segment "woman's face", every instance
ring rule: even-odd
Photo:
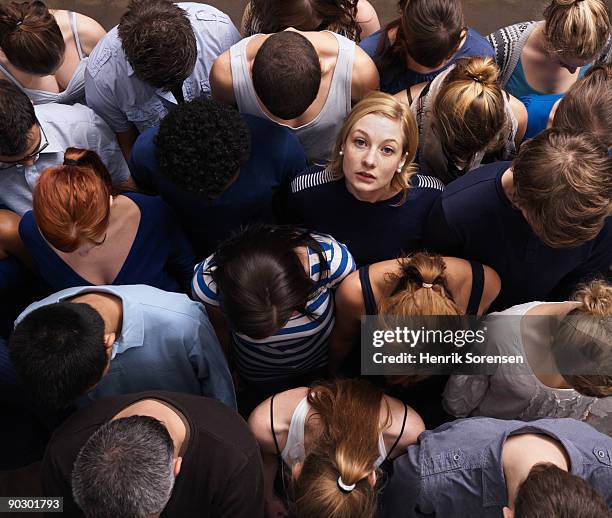
[[[403,148],[404,144],[400,121],[377,114],[368,114],[355,123],[348,135],[342,148],[343,154],[342,168],[348,190],[359,200],[373,202],[386,199],[396,194],[391,187],[391,182],[398,169],[403,168],[406,158]]]

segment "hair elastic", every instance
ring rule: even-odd
[[[78,160],[71,159],[67,158],[65,158],[63,164],[63,165],[70,166],[76,166],[80,165]]]
[[[423,288],[427,288],[431,289],[433,286],[433,284],[429,283],[427,283],[423,282],[422,285]]]
[[[23,24],[23,20],[19,20],[21,21],[17,21],[15,27],[18,27]]]
[[[337,482],[338,486],[342,492],[349,493],[356,487],[355,483],[348,485],[343,482],[341,476],[339,476]]]

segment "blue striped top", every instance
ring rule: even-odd
[[[232,330],[235,347],[236,364],[241,376],[250,381],[279,381],[324,367],[327,362],[327,342],[334,324],[334,310],[333,297],[331,289],[355,269],[355,261],[346,246],[328,235],[312,233],[312,237],[321,245],[327,264],[327,270],[322,273],[319,257],[315,250],[308,248],[308,255],[311,279],[315,282],[315,289],[306,307],[314,316],[298,315],[291,317],[286,325],[270,337],[263,339],[254,339]],[[214,254],[195,267],[192,288],[194,298],[212,306],[219,306],[217,288],[209,272],[215,268]]]

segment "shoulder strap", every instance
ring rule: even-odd
[[[364,303],[366,311],[366,315],[378,315],[377,307],[371,284],[369,276],[369,265],[366,265],[359,268],[359,275]]]
[[[407,413],[408,407],[405,402],[404,405],[404,413],[403,420],[400,432],[390,450],[389,451],[385,460],[391,459],[390,458],[392,453],[396,447],[400,440],[402,436],[405,429],[405,426],[407,418]]]
[[[84,59],[85,55],[82,48],[77,26],[77,13],[70,11],[69,16],[71,28],[75,42],[78,53],[81,60]]]
[[[281,452],[278,443],[274,427],[273,408],[273,406],[274,398],[276,394],[275,394],[271,397],[270,404],[270,420],[271,430],[275,447],[278,456],[281,457]]]
[[[411,105],[412,105],[413,99],[411,91],[411,87],[409,86],[406,90],[406,95],[408,100],[408,104]]]
[[[484,289],[484,268],[482,264],[478,262],[469,260],[472,271],[472,287],[467,309],[467,315],[477,315]]]

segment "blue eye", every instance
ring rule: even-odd
[[[393,154],[395,152],[394,148],[393,148],[389,146],[385,146],[382,150],[384,154],[389,155]]]
[[[366,143],[365,139],[361,138],[356,138],[355,137],[354,142],[357,147],[362,147],[366,145]]]

